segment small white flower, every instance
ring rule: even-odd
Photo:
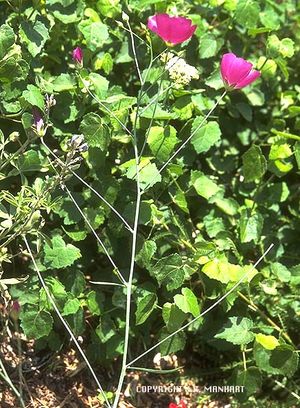
[[[179,88],[189,84],[192,79],[199,79],[199,74],[197,70],[194,66],[187,64],[185,60],[169,52],[164,54],[161,58],[162,61],[166,63],[166,69],[169,73],[170,78],[174,81],[176,87]]]

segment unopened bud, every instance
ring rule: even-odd
[[[122,13],[122,17],[123,21],[128,22],[129,21],[129,17],[124,11]]]

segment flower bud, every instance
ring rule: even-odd
[[[70,139],[68,143],[71,148],[73,149],[77,149],[84,141],[84,135],[82,134],[78,134],[80,135],[73,135],[71,139]]]
[[[76,47],[72,52],[72,57],[74,62],[82,67],[83,65],[83,52],[81,48],[80,47]]]
[[[10,313],[10,317],[15,321],[17,321],[18,320],[21,308],[20,303],[16,300],[14,300],[12,305],[11,308]]]
[[[32,111],[34,123],[33,123],[36,133],[41,137],[45,135],[44,121],[42,117],[41,111],[36,107],[35,108],[34,106]]]
[[[79,145],[78,151],[82,153],[87,151],[88,149],[88,145],[87,143],[83,143],[80,147]]]

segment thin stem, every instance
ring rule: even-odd
[[[188,327],[200,318],[202,317],[212,310],[230,295],[245,279],[256,267],[263,259],[267,255],[274,245],[273,242],[256,262],[251,269],[247,271],[231,289],[221,297],[214,303],[206,309],[200,314],[189,322],[169,335],[147,350],[141,354],[129,363],[128,362],[127,367],[132,366],[133,362],[134,363],[165,342],[171,338],[178,333],[182,331]]]
[[[123,352],[122,365],[120,375],[113,405],[113,408],[117,408],[118,406],[124,380],[126,375],[129,344],[130,328],[131,300],[135,261],[137,241],[139,217],[141,200],[140,176],[139,171],[139,154],[137,144],[137,122],[140,105],[141,100],[139,95],[137,103],[137,112],[135,118],[133,129],[134,130],[133,137],[133,144],[135,161],[136,173],[136,183],[137,193],[136,202],[133,231],[132,244],[130,267],[128,280],[127,284],[126,301],[125,333],[124,334],[124,347]],[[142,94],[143,86],[144,82],[141,82],[141,90],[140,95]],[[137,55],[134,53],[135,59]],[[137,60],[135,64],[138,64]],[[129,25],[130,31],[131,29]]]
[[[279,386],[287,391],[294,397],[299,401],[300,401],[300,396],[294,392],[288,389],[285,385],[278,381],[279,380],[274,379],[274,382]]]
[[[131,370],[147,372],[158,374],[167,374],[176,372],[180,371],[183,367],[184,366],[181,366],[174,369],[152,369],[140,367],[127,367],[127,369]]]
[[[275,129],[271,129],[272,130],[270,131],[278,136],[283,137],[288,139],[292,139],[298,141],[300,141],[300,136],[292,134],[285,132],[279,131]]]
[[[94,281],[89,281],[90,283],[99,285],[114,286],[119,286],[123,287],[125,286],[126,288],[126,285],[112,282],[104,282],[98,281],[100,282],[96,281],[98,282]]]
[[[152,102],[156,102],[156,100],[158,100],[161,96],[172,88],[172,85],[169,86],[160,93],[158,91],[158,94],[153,97],[147,105],[143,108],[139,114],[140,117],[144,112],[145,111],[154,103]]]
[[[127,285],[126,302],[126,321],[125,325],[124,346],[121,372],[113,406],[113,408],[117,408],[124,380],[126,374],[127,364],[126,365],[128,352],[129,340],[130,320],[131,304],[132,282],[134,273],[135,257],[137,238],[139,215],[141,198],[141,194],[139,181],[138,154],[137,148],[135,145],[134,149],[135,151],[137,179],[137,196],[135,213],[134,230],[132,244],[131,262],[130,267],[129,277]]]
[[[23,408],[25,408],[25,404],[22,397],[16,387],[15,387],[7,373],[7,372],[1,359],[0,360],[0,366],[1,372],[0,370],[0,375],[7,383],[11,388],[15,394],[18,398],[22,407]]]
[[[126,132],[132,137],[133,137],[133,134],[132,133],[120,119],[114,114],[114,112],[109,109],[97,96],[93,94],[87,86],[85,81],[80,74],[79,72],[78,75],[82,82],[85,89],[92,98],[115,119]]]
[[[194,130],[191,134],[180,146],[171,156],[166,162],[159,170],[158,173],[160,174],[169,164],[177,155],[188,143],[197,132],[203,125],[215,109],[226,95],[227,91],[225,90],[221,96],[219,97],[214,105],[202,120],[198,126]],[[146,190],[147,186],[151,185],[152,179],[144,189],[143,192]]]
[[[159,82],[159,85],[157,94],[155,100],[155,104],[153,110],[152,116],[148,127],[145,135],[144,142],[139,155],[139,158],[141,158],[143,153],[146,146],[150,131],[151,131],[152,125],[153,124],[155,115],[159,100],[160,96],[160,92],[162,88],[163,80],[163,75],[166,71],[166,61],[163,66],[161,78]],[[139,118],[141,115],[141,113],[139,113]]]
[[[87,187],[100,199],[117,215],[131,233],[134,231],[128,223],[116,209],[98,192],[83,179],[75,172],[69,167],[68,166],[68,171],[72,173],[79,181]],[[49,152],[58,162],[60,166],[64,168],[65,167],[65,163],[61,160],[59,158],[45,143],[43,138],[41,138],[41,141],[43,145]]]
[[[138,75],[141,85],[142,87],[144,83],[139,66],[139,64],[136,53],[136,49],[134,39],[133,33],[130,25],[129,20],[127,20],[127,24],[130,35],[132,48],[133,53],[137,71]]]
[[[245,295],[238,291],[238,296],[242,299],[256,312],[266,321],[277,331],[284,337],[287,342],[294,346],[294,345],[291,339],[287,333],[274,322],[271,318],[267,316],[265,312],[264,312],[250,299],[245,296]]]
[[[70,191],[65,185],[63,185],[63,189],[65,189],[68,195],[71,199],[74,204],[93,234],[98,242],[100,244],[109,260],[117,273],[120,279],[126,287],[127,283],[110,255],[107,250],[101,239],[99,237],[89,221],[83,212]]]
[[[132,35],[142,42],[145,45],[151,50],[151,46],[141,37],[135,33],[133,32],[132,31]],[[121,28],[130,33],[130,29],[126,28],[122,22],[117,22],[120,27],[121,25]]]
[[[244,371],[247,371],[247,363],[245,349],[242,349],[243,365]]]
[[[52,295],[47,286],[37,265],[25,235],[23,238],[28,252],[30,256],[37,274],[40,281],[45,292],[57,315],[72,339],[77,348],[79,352],[83,358],[93,377],[98,387],[104,398],[107,407],[112,408],[101,385],[96,374],[91,365],[89,361],[77,340],[71,329],[66,321],[65,321],[60,312]]]

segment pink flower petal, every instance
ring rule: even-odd
[[[258,78],[259,78],[261,74],[260,71],[254,70],[252,70],[247,76],[236,84],[235,89],[239,89],[243,88],[247,86],[253,82]]]
[[[236,59],[236,58],[235,54],[231,53],[227,53],[223,55],[221,62],[221,74],[224,81],[224,82],[228,83],[228,72],[230,72],[231,67],[234,63]]]
[[[148,18],[148,22],[147,27],[152,31],[156,33],[157,33],[157,26],[156,15],[152,16]]]
[[[228,83],[230,86],[234,86],[248,75],[252,68],[252,64],[242,58],[238,58],[236,56],[234,61],[233,58],[227,72],[227,79]]]
[[[154,16],[148,18],[148,28],[162,38],[166,42],[175,45],[183,42],[190,38],[194,33],[197,27],[194,24],[192,27],[192,20],[182,17],[172,17],[167,14],[158,14]]]

